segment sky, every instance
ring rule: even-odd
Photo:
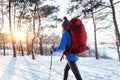
[[[57,6],[58,4],[60,7],[60,12],[58,12],[58,18],[62,18],[61,19],[65,16],[67,16],[69,20],[72,18],[70,17],[74,15],[68,16],[70,15],[66,14],[67,7],[69,6],[68,1],[70,0],[56,0],[56,2],[52,1],[50,1],[49,0],[49,4]],[[94,42],[94,32],[93,34],[94,30],[93,23],[92,24],[92,19],[87,19],[89,20],[82,20],[85,26],[86,32],[87,30],[88,38],[88,43],[93,42]],[[61,38],[62,34],[61,31],[62,33],[61,23],[63,22],[60,23],[54,22],[50,20],[49,19],[47,23],[52,24],[56,24],[57,26],[57,28],[53,29],[44,29],[44,33],[47,34],[53,33],[54,32],[60,36]],[[104,33],[104,34],[103,33],[98,34],[100,33],[98,33],[97,36],[100,36],[97,38],[101,38],[97,40],[100,41],[100,40],[103,41],[108,41],[108,39],[113,38],[115,38],[110,36],[105,37],[103,37],[107,35],[104,35],[106,33],[108,34],[115,33],[110,31],[112,30],[109,31],[105,31]],[[7,23],[9,23],[8,20],[8,19],[7,16],[3,16],[7,19],[4,19],[8,21],[5,21],[6,23],[3,25],[8,26],[10,25],[6,24]],[[120,13],[118,13],[115,15],[119,17],[117,17],[118,25],[120,20],[119,14],[120,16]],[[120,8],[120,5],[114,5],[116,6],[116,10],[118,12],[120,12],[119,9],[117,9],[118,8]],[[7,28],[8,29],[4,28],[3,32],[6,32],[6,34],[9,29],[9,27]],[[118,0],[114,0],[114,2],[120,1]],[[44,5],[47,4],[48,4],[48,2],[45,2]],[[115,41],[111,39],[109,42],[113,41],[113,42]],[[107,25],[108,25],[108,23],[104,24]],[[96,26],[101,26],[101,24],[99,25]],[[109,5],[109,0],[108,3]],[[102,27],[103,26],[105,25],[102,25]],[[44,24],[43,22],[42,24]]]
[[[68,0],[57,0],[58,5],[59,3],[60,8],[60,12],[58,14],[58,18],[64,18],[62,17],[67,15],[66,12],[68,5]],[[68,18],[69,20],[69,17]]]
[[[97,24],[97,28],[105,27],[107,26],[111,26],[111,28],[107,30],[101,30],[97,31],[97,41],[100,42],[104,42],[111,43],[111,42],[115,43],[115,41],[114,28],[113,23],[110,23],[109,20],[111,20],[112,22],[112,15],[109,15],[106,20],[108,20],[108,21],[103,20],[99,23]],[[93,21],[90,17],[90,19],[83,19],[82,21],[85,27],[88,37],[88,38],[87,42],[90,43],[94,43],[94,30]],[[70,20],[74,17],[73,16],[72,14],[71,16],[66,13],[66,11],[69,5],[68,2],[70,0],[56,0],[56,5],[57,4],[59,4],[60,8],[60,12],[58,12],[58,18],[62,18],[61,19],[65,16],[69,17],[68,18],[68,20]],[[49,33],[53,32],[54,32],[60,36],[61,38],[62,34],[61,32],[62,30],[61,26],[62,22],[60,23],[54,23],[57,24],[57,28],[50,30],[52,32],[49,32]],[[116,13],[116,17],[118,24],[119,27],[120,23],[119,25],[120,18],[120,11],[119,9],[120,5],[118,4],[116,5],[115,6]],[[105,9],[102,11],[111,11],[111,9],[109,8]],[[108,5],[110,4],[109,1],[103,0],[104,1],[108,3]],[[45,31],[45,33],[48,33],[47,28]],[[118,1],[120,0],[114,0],[114,3]],[[52,2],[50,3],[54,5],[55,3]]]
[[[51,1],[47,0],[49,1],[49,4],[54,5],[59,5],[60,6],[60,10],[57,15],[59,16],[57,17],[63,19],[64,16],[67,16],[68,20],[70,20],[70,18],[67,14],[66,12],[68,5],[68,1],[70,0],[57,0],[54,2],[55,1]],[[62,22],[59,22],[59,23],[52,21],[54,22],[49,21],[49,23],[57,25],[57,28],[51,30],[49,29],[44,30],[45,33],[49,34],[53,32],[54,32],[61,37],[62,35],[62,27],[61,26]],[[46,4],[48,4],[47,2]],[[49,31],[48,32],[48,30],[49,30]]]
[[[104,20],[102,20],[100,24],[99,22],[97,25],[97,28],[109,26],[111,26],[111,29],[105,30],[101,30],[97,31],[97,39],[98,37],[97,41],[100,42],[106,42],[110,43],[113,42],[114,43],[115,42],[114,27],[112,23],[109,23],[109,21],[108,22]],[[90,17],[90,19],[83,19],[82,21],[85,26],[86,31],[88,36],[88,43],[94,43],[94,30],[93,21]],[[60,9],[60,13],[58,14],[60,18],[61,16],[61,18],[66,15],[67,15],[69,21],[71,19],[73,15],[71,15],[71,16],[66,14],[66,11],[69,5],[68,2],[70,0],[57,0],[57,1],[59,4],[61,8]],[[118,27],[120,24],[119,23],[120,19],[119,15],[120,17],[120,9],[119,11],[120,6],[118,3],[116,6],[115,4],[116,15],[116,19],[118,23]],[[112,21],[112,15],[109,15],[106,20],[110,20]],[[109,8],[106,9],[104,9],[103,12],[106,11],[104,12],[111,11],[111,9]],[[110,5],[109,1],[103,0],[103,1],[107,2],[108,5]],[[115,0],[113,1],[114,3],[118,1],[120,0]],[[59,34],[60,32],[60,30],[62,30],[58,28]],[[60,26],[59,24],[58,27]],[[59,35],[61,35],[60,33]]]

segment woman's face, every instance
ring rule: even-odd
[[[62,24],[62,31],[64,32],[67,26],[67,24]]]
[[[68,24],[62,24],[62,28],[65,29],[66,29],[67,25]]]

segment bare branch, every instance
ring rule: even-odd
[[[96,13],[104,9],[112,7],[110,6],[112,5],[107,5],[109,6],[106,6],[103,8],[99,10],[94,12],[95,13]],[[116,2],[115,1],[114,5],[120,3],[120,1]]]

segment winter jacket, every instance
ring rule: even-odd
[[[58,47],[54,48],[53,47],[53,52],[57,52],[64,51],[67,47],[68,46],[72,45],[71,44],[71,37],[69,31],[68,32],[67,30],[63,32],[60,44]],[[78,55],[74,53],[70,53],[72,54],[66,56],[66,59],[69,61],[77,61],[78,59]]]

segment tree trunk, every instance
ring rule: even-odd
[[[28,30],[26,34],[27,34],[26,40],[27,50],[27,55],[30,55],[29,50],[29,44],[28,40],[29,32]]]
[[[3,49],[4,55],[6,55],[5,48],[6,50],[5,46],[6,48],[5,44],[6,44],[5,38],[5,34],[3,34],[4,45]]]
[[[13,51],[13,57],[17,57],[16,56],[15,43],[15,41],[13,37],[13,34],[11,21],[11,0],[9,0],[9,24],[11,36],[12,43]]]
[[[94,28],[94,32],[95,44],[95,55],[96,59],[100,59],[99,58],[97,47],[97,41],[96,30],[96,26],[94,16],[92,7],[93,3],[92,5],[92,0],[90,0],[91,2],[91,6],[92,12],[91,10],[93,22]]]
[[[120,50],[119,52],[120,41],[120,37],[119,30],[116,19],[115,10],[113,3],[113,0],[110,0],[111,7],[112,11],[113,20],[115,29],[116,34],[116,38],[117,42],[116,41],[117,45],[118,45],[119,45],[119,46],[117,46],[117,49],[119,57],[119,62],[120,60]]]
[[[34,52],[34,41],[36,37],[35,32],[35,16],[36,10],[36,6],[35,4],[34,12],[33,25],[33,32],[34,36],[32,40],[32,59],[35,59]]]
[[[40,50],[40,54],[43,55],[43,51],[42,42],[42,38],[39,38],[40,44],[39,42]]]
[[[22,36],[21,36],[21,19],[20,19],[20,27],[19,27],[19,31],[20,31],[20,48],[21,48],[22,56],[24,56],[24,51],[23,52],[22,41],[21,41],[21,38]],[[21,18],[21,17],[20,17]]]
[[[22,52],[22,56],[24,56],[24,51],[22,46],[21,37],[20,38],[20,47]]]
[[[1,30],[4,26],[4,19],[3,14],[4,16],[3,9],[3,0],[2,1],[1,5],[2,11],[2,26],[0,30],[1,32]],[[3,32],[3,43],[4,41],[3,45],[4,43],[3,49],[4,55],[6,55],[5,52],[5,34]]]
[[[97,36],[96,36],[96,25],[94,20],[94,15],[92,14],[93,24],[94,24],[94,38],[95,38],[95,56],[97,60],[100,57],[98,56],[98,49],[97,49]],[[93,13],[93,12],[92,12]]]
[[[24,56],[24,52],[21,39],[22,35],[21,37],[21,26],[22,28],[21,23],[21,18],[24,12],[23,11],[25,11],[26,3],[28,1],[25,1],[23,6],[23,10],[21,11],[20,17],[18,21],[19,25],[18,27],[19,27],[20,39],[20,47],[22,54],[22,56]]]
[[[42,32],[41,26],[41,21],[40,16],[41,18],[40,13],[41,13],[39,9],[38,16],[39,16],[38,19],[39,17],[38,22],[39,23],[38,26],[37,36],[39,39],[39,44],[40,54],[43,55],[43,51],[42,42],[42,36],[38,34],[41,32]],[[39,8],[38,7],[38,3],[36,3],[38,10]],[[43,34],[44,33],[42,33],[42,34]]]
[[[34,52],[34,48],[33,50],[34,46],[34,39],[33,37],[32,44],[32,59],[35,59]]]

